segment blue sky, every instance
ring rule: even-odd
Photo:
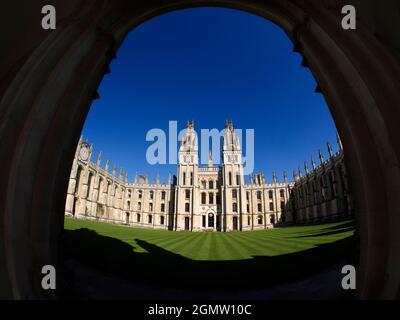
[[[194,120],[196,128],[223,129],[226,119],[232,119],[236,129],[255,129],[255,172],[264,171],[267,181],[272,181],[272,171],[276,171],[280,180],[285,169],[291,178],[293,170],[299,167],[303,170],[305,160],[310,161],[310,156],[318,157],[317,151],[319,147],[327,158],[326,142],[330,140],[336,152],[336,128],[323,96],[314,92],[316,83],[308,68],[301,68],[301,56],[293,51],[293,45],[284,32],[272,22],[251,14],[231,9],[215,8],[197,8],[176,11],[148,20],[130,32],[123,43],[110,67],[111,73],[105,76],[99,88],[100,98],[93,103],[83,129],[84,138],[95,145],[92,160],[96,160],[99,150],[103,151],[103,167],[107,158],[128,173],[131,181],[136,173],[148,175],[153,181],[159,171],[162,181],[166,181],[169,173],[176,174],[177,165],[149,165],[146,160],[146,150],[153,143],[146,141],[146,134],[152,128],[162,128],[168,134],[168,121],[173,120],[178,122],[178,129],[184,129],[187,120]]]

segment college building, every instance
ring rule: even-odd
[[[325,160],[319,150],[319,165],[311,158],[311,169],[304,162],[304,175],[300,169],[293,173],[293,178],[290,182],[285,171],[283,181],[279,182],[274,172],[272,182],[266,182],[263,172],[251,176],[245,182],[241,145],[232,123],[227,121],[223,135],[221,165],[214,165],[210,154],[207,166],[199,164],[199,154],[197,137],[193,122],[189,122],[182,139],[179,151],[177,175],[170,176],[167,183],[161,183],[159,175],[154,183],[149,183],[147,176],[136,176],[133,183],[128,181],[128,176],[121,168],[118,175],[115,164],[111,173],[108,159],[103,169],[101,165],[102,156],[100,152],[96,163],[91,161],[93,146],[86,141],[80,140],[74,158],[68,188],[65,211],[66,216],[134,226],[179,231],[241,231],[272,228],[278,226],[319,222],[347,218],[353,214],[352,201],[347,170],[345,165],[343,148],[338,135],[339,152],[335,153],[328,142],[329,159]]]

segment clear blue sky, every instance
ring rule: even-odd
[[[99,89],[100,99],[93,103],[83,130],[84,138],[95,145],[92,161],[96,161],[98,151],[103,150],[103,167],[107,158],[128,173],[131,181],[136,173],[148,175],[152,181],[160,171],[161,181],[166,181],[169,172],[176,174],[177,165],[149,165],[146,160],[146,150],[153,143],[146,141],[146,133],[153,128],[160,128],[168,132],[168,121],[177,120],[179,130],[184,127],[188,119],[195,121],[196,128],[223,128],[226,119],[232,119],[235,127],[243,129],[251,128],[255,130],[255,172],[264,171],[267,181],[271,181],[272,171],[276,171],[281,181],[283,171],[287,169],[290,179],[294,169],[303,168],[305,160],[310,161],[311,154],[318,159],[317,149],[321,148],[326,159],[326,142],[330,141],[336,152],[336,128],[323,96],[314,92],[316,83],[308,68],[301,68],[301,55],[292,52],[293,45],[282,30],[270,21],[248,13],[230,9],[216,8],[196,8],[176,11],[151,19],[132,30],[127,36],[110,67],[112,72],[104,77]]]

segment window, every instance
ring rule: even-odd
[[[151,225],[152,221],[152,215],[148,215],[148,223],[150,223]]]
[[[185,197],[186,199],[190,199],[190,190],[185,190]]]
[[[274,206],[272,202],[271,203],[270,201],[269,206],[270,211],[274,211]]]
[[[201,204],[206,204],[206,194],[204,191],[201,195]]]
[[[213,193],[209,193],[209,204],[214,204],[214,194]]]
[[[236,184],[239,185],[240,185],[240,176],[238,173],[236,176]]]
[[[228,177],[229,175],[229,185],[232,185],[232,174],[230,171]]]
[[[166,193],[164,192],[166,191],[162,191],[161,195],[161,199],[164,200],[165,200]]]
[[[190,175],[190,185],[193,185],[193,172],[191,172]]]
[[[247,224],[250,225],[251,221],[251,217],[249,216],[248,215]]]
[[[250,206],[251,205],[247,204],[247,211],[249,214],[250,210]]]
[[[138,193],[138,198],[141,199],[142,198],[142,194],[143,194],[142,190],[139,190]]]
[[[262,212],[262,204],[260,203],[258,203],[257,208],[258,208],[258,212]]]
[[[164,216],[160,216],[160,224],[163,225],[164,225],[164,219],[165,221]]]
[[[206,227],[206,217],[204,214],[202,217],[202,227]]]
[[[202,183],[202,188],[205,189],[207,188],[207,184],[206,181],[203,180]]]
[[[137,222],[140,222],[141,219],[141,215],[139,214],[137,214]]]
[[[139,202],[138,201],[137,210],[141,210],[141,202]]]
[[[263,219],[262,215],[259,215],[258,218],[258,223],[259,225],[263,224]]]
[[[250,197],[250,193],[248,192],[246,192],[246,200],[249,200]]]
[[[153,210],[153,203],[149,203],[149,211],[152,212]]]
[[[284,189],[281,189],[280,192],[280,196],[281,198],[285,198],[285,193]]]
[[[273,224],[275,223],[275,216],[273,215],[271,215],[270,219],[270,223]]]
[[[127,201],[127,209],[130,210],[130,201]]]
[[[187,173],[183,172],[183,179],[182,184],[185,185],[186,185],[186,174]]]
[[[238,212],[237,203],[236,202],[232,204],[232,208],[233,212]]]
[[[131,190],[128,190],[128,198],[131,198]]]
[[[161,205],[161,212],[165,212],[165,205],[163,202]]]
[[[260,200],[261,200],[261,191],[257,191],[257,199]]]
[[[271,189],[268,194],[269,194],[269,199],[273,199],[273,192]]]
[[[237,197],[237,191],[238,190],[234,189],[232,191],[232,198],[236,199]]]
[[[153,199],[154,197],[154,192],[152,191],[150,191],[150,199]]]
[[[190,212],[190,205],[187,201],[185,204],[185,212]]]
[[[213,189],[213,181],[211,181],[213,180],[209,181],[209,189]]]

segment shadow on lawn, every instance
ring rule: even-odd
[[[313,274],[338,262],[354,263],[355,253],[355,240],[354,236],[328,244],[323,244],[315,248],[295,253],[277,256],[254,256],[253,259],[221,261],[203,261],[193,260],[171,252],[140,239],[135,239],[137,244],[148,252],[143,253],[134,251],[134,247],[125,242],[109,237],[100,235],[90,229],[78,229],[76,230],[64,230],[63,260],[74,259],[103,271],[109,272],[138,282],[179,288],[204,289],[237,289],[264,287],[270,285],[290,281]]]

